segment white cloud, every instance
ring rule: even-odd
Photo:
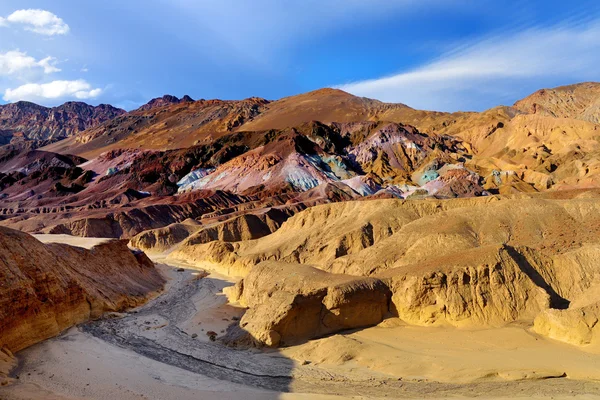
[[[103,89],[93,86],[84,79],[73,79],[68,77],[52,80],[47,77],[51,74],[61,72],[56,58],[48,56],[37,58],[23,51],[16,49],[4,53],[0,52],[0,97],[7,102],[12,102],[24,100],[46,105],[52,105],[69,100],[87,100],[97,98],[103,94]],[[14,12],[8,16],[0,17],[0,27],[16,28],[14,34],[22,36],[22,30],[26,30],[47,36],[64,35],[69,32],[69,26],[58,16],[48,11],[37,9],[22,9]],[[67,61],[61,58],[61,64]]]
[[[428,109],[454,110],[477,107],[478,96],[492,93],[507,98],[516,93],[520,84],[524,82],[540,84],[545,80],[564,80],[579,81],[600,78],[598,67],[600,63],[600,20],[585,24],[564,25],[547,28],[536,28],[489,38],[473,43],[462,44],[458,50],[443,55],[438,60],[409,71],[385,77],[339,85],[341,89],[357,95],[374,98],[390,102],[402,102],[414,107]]]
[[[0,53],[0,76],[5,75],[13,75],[33,70],[39,68],[43,69],[44,74],[48,74],[61,71],[60,69],[56,67],[57,60],[52,57],[47,57],[39,61],[23,52],[16,50]]]
[[[52,73],[59,72],[62,70],[56,67],[57,60],[53,57],[47,57],[41,60],[40,60],[38,64],[44,69],[44,73],[48,74]]]
[[[29,83],[13,89],[6,89],[3,99],[8,102],[13,102],[23,100],[44,103],[50,100],[57,100],[72,97],[82,100],[91,99],[98,97],[102,93],[102,89],[92,87],[89,83],[84,80],[58,80],[47,83],[39,84],[33,83]]]
[[[10,24],[22,25],[25,30],[31,31],[39,34],[51,36],[56,35],[66,35],[69,31],[69,26],[60,18],[49,11],[37,9],[24,9],[22,10],[17,10],[5,18],[0,17],[0,26],[6,26]]]

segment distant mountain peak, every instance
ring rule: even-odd
[[[182,102],[194,102],[194,99],[192,98],[188,95],[184,95],[180,100]]]
[[[166,94],[161,97],[154,98],[147,103],[137,109],[136,111],[146,111],[155,108],[159,107],[163,107],[174,104],[194,102],[194,101],[189,95],[185,95],[180,99],[175,96]]]

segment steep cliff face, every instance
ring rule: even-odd
[[[131,252],[124,241],[113,241],[98,245],[89,250],[62,244],[44,244],[27,234],[0,226],[0,346],[15,352],[42,340],[56,335],[66,328],[91,318],[99,317],[103,312],[120,310],[143,303],[152,293],[161,289],[165,281],[148,258],[143,253],[135,254]]]

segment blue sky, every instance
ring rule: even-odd
[[[275,99],[324,87],[338,87],[355,94],[392,102],[401,102],[417,108],[446,111],[481,110],[500,104],[508,104],[538,89],[583,81],[600,81],[600,6],[598,1],[514,0],[499,1],[483,0],[274,0],[143,0],[66,1],[3,0],[0,5],[0,102],[28,100],[47,105],[56,105],[68,100],[81,100],[92,104],[107,103],[131,109],[166,93],[181,96],[187,93],[194,98],[239,99],[254,96]]]

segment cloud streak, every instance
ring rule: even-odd
[[[13,102],[24,100],[27,101],[44,103],[49,100],[58,100],[68,98],[74,98],[82,100],[94,99],[102,94],[102,89],[98,88],[93,88],[92,85],[82,79],[70,81],[66,80],[59,80],[41,84],[33,83],[25,84],[14,89],[6,89],[3,97],[4,101]]]
[[[297,42],[312,37],[353,25],[359,15],[361,20],[375,20],[386,17],[391,13],[401,11],[406,14],[420,10],[441,9],[455,7],[465,0],[329,0],[325,1],[319,0],[256,0],[252,2],[242,2],[235,0],[205,1],[190,0],[159,0],[170,7],[176,6],[183,10],[188,18],[195,23],[190,26],[199,26],[211,32],[215,46],[224,46],[231,49],[233,53],[260,64],[267,64],[280,56]]]
[[[600,59],[600,19],[585,23],[567,24],[544,28],[532,28],[461,45],[457,50],[444,54],[437,60],[412,70],[380,78],[344,84],[336,87],[354,94],[390,102],[402,102],[417,108],[453,111],[474,108],[481,97],[492,93],[508,99],[517,90],[520,82],[534,83],[547,79],[579,81],[599,78]]]

